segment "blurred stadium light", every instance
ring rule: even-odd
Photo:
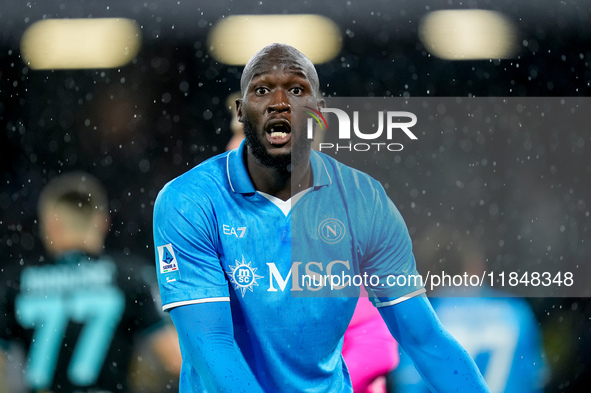
[[[331,19],[317,15],[299,14],[301,15],[240,15],[227,17],[216,24],[208,37],[209,48],[214,58],[223,63],[233,65],[243,65],[259,50],[269,44],[276,42],[286,43],[295,47],[308,56],[315,63],[322,63],[332,60],[339,52],[342,45],[342,39],[339,28]]]
[[[499,59],[513,57],[516,53],[518,48],[517,29],[509,19],[499,12],[482,10],[443,10],[429,13],[421,20],[419,31],[420,39],[430,53],[443,59],[454,60]]]
[[[134,58],[138,52],[141,44],[141,35],[139,27],[134,20],[119,18],[100,18],[96,19],[48,19],[37,22],[32,25],[24,32],[21,42],[21,48],[23,59],[31,69],[77,69],[100,68],[114,68],[122,66]]]

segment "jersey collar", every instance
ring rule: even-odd
[[[230,151],[227,157],[227,174],[230,186],[232,191],[244,194],[253,193],[256,191],[247,171],[244,159],[244,157],[246,146],[245,140],[243,140],[238,148]]]
[[[314,188],[316,188],[327,185],[331,184],[332,180],[329,173],[325,163],[320,154],[316,151],[312,150],[310,158],[311,165],[313,173],[313,184]]]
[[[232,191],[244,194],[253,193],[256,191],[247,171],[244,158],[246,146],[245,140],[243,140],[238,148],[228,152],[226,169],[230,187]],[[312,151],[310,159],[314,179],[313,183],[314,189],[332,183],[328,170],[321,156],[316,151]]]
[[[70,250],[61,253],[55,257],[56,264],[62,264],[69,265],[78,264],[84,260],[91,260],[99,258],[81,250]]]

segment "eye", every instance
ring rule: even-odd
[[[269,91],[266,87],[258,87],[254,90],[257,95],[263,95]]]
[[[294,95],[300,95],[304,92],[303,88],[302,88],[298,86],[299,87],[293,87],[291,90]]]

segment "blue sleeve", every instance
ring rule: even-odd
[[[422,280],[417,272],[415,260],[412,250],[412,242],[407,227],[401,214],[388,196],[380,183],[372,179],[371,187],[372,195],[368,206],[372,206],[371,213],[371,220],[366,220],[370,225],[367,230],[369,235],[367,243],[363,252],[363,260],[361,264],[361,271],[378,280],[370,279],[367,286],[371,301],[378,307],[389,305],[398,302],[401,297],[411,297],[425,292]]]
[[[235,392],[256,393],[263,392],[255,377],[243,357],[234,339],[231,312],[229,302],[213,302],[188,305],[174,308],[170,312],[171,316],[178,333],[183,359],[183,373],[187,372],[186,367],[192,367],[191,372],[198,374],[199,378],[205,386],[207,392]],[[181,376],[181,390],[194,391],[196,387],[183,387],[184,381]]]
[[[440,322],[429,302],[425,296],[417,296],[397,304],[379,308],[380,313],[394,337],[411,358],[425,381],[434,392],[489,392],[485,382],[472,359],[459,343],[450,335]]]
[[[425,384],[422,378],[416,369],[412,361],[404,350],[400,350],[400,361],[398,367],[392,372],[394,388],[392,390],[393,392],[402,393],[430,393],[430,391]]]

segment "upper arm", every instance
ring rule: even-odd
[[[179,339],[182,345],[184,350],[201,346],[205,343],[234,343],[233,334],[233,326],[230,306],[229,302],[209,302],[175,307],[170,312],[171,317],[177,330]]]
[[[178,187],[166,186],[159,195],[154,208],[154,237],[157,273],[163,308],[167,309],[184,304],[189,304],[209,299],[228,300],[229,293],[225,274],[219,260],[217,245],[218,240],[215,215],[209,198],[201,191],[192,189],[193,195],[189,196],[185,190]]]
[[[426,342],[437,334],[442,334],[449,335],[441,323],[426,296],[420,295],[393,305],[379,308],[380,313],[387,324],[391,332],[404,349],[408,351],[406,347],[412,347]]]

